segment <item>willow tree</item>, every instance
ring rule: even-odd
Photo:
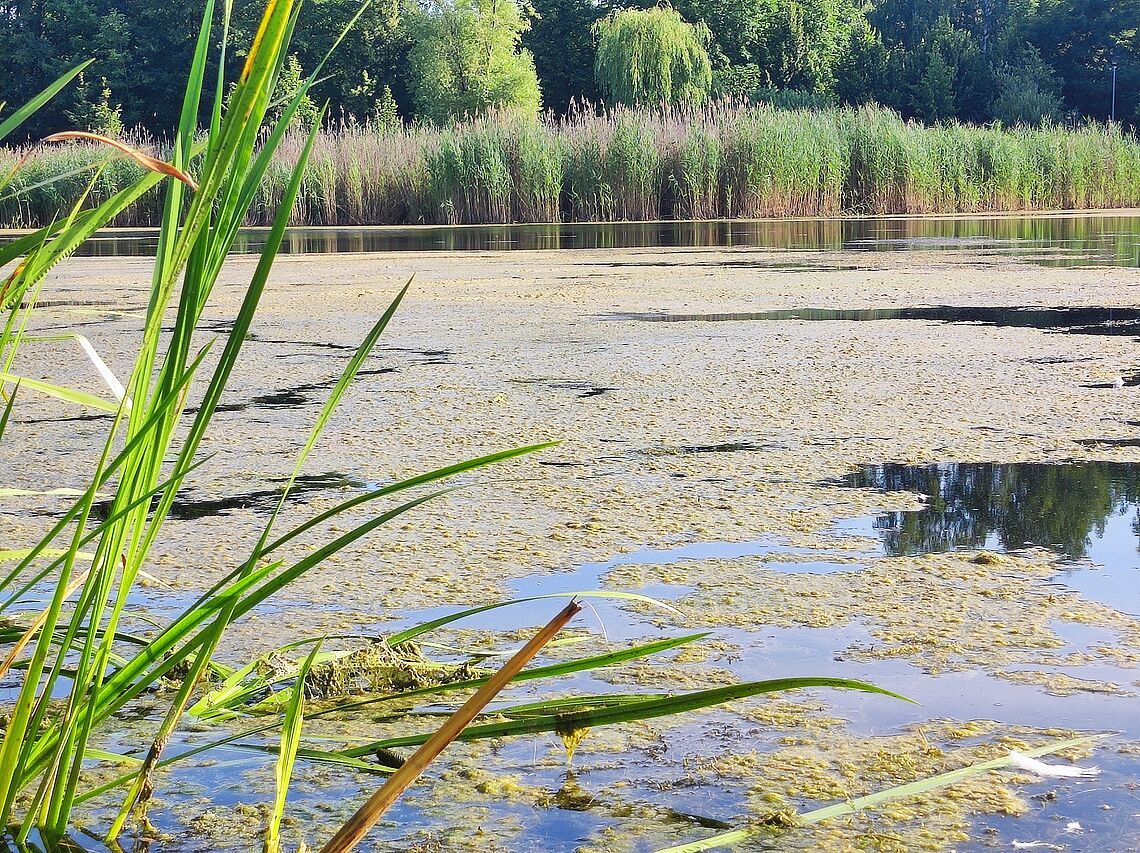
[[[706,25],[687,23],[678,12],[668,6],[642,10],[625,10],[613,13],[595,24],[594,30],[598,40],[595,73],[599,87],[614,102],[627,105],[650,106],[700,104],[707,100],[712,82],[712,74],[708,48],[710,33]]]

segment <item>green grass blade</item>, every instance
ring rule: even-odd
[[[0,245],[0,267],[13,261],[44,245],[46,241],[64,227],[65,222],[61,220],[39,229],[31,233],[17,237]],[[8,310],[11,306],[11,296],[6,293],[0,301],[0,310]]]
[[[388,325],[411,285],[410,278],[357,348],[335,385],[317,417],[304,446],[298,455],[292,472],[282,491],[275,508],[265,528],[255,550],[261,554],[274,522],[285,504],[290,491],[321,435],[354,379],[374,349],[381,335]],[[310,144],[297,168],[295,188],[299,189],[301,177],[316,133],[315,128],[310,135]],[[287,215],[281,218],[287,223]]]
[[[1013,759],[1007,756],[945,773],[932,777],[878,792],[843,803],[817,809],[801,814],[798,820],[805,824],[814,824],[830,818],[852,813],[884,803],[913,796],[953,784],[989,771],[1008,767]],[[1023,751],[1023,755],[1037,757],[1075,747],[1091,744],[1106,735],[1093,735],[1074,738]]]
[[[19,390],[19,384],[17,383],[10,393],[6,395],[7,397],[4,407],[3,413],[0,417],[0,441],[2,441],[14,407]],[[21,490],[6,490],[0,489],[0,495],[4,495],[5,492],[9,493]]]
[[[100,411],[112,413],[117,412],[120,406],[117,401],[110,401],[88,393],[43,381],[19,376],[5,372],[0,372],[0,383],[13,383],[67,402],[96,409]]]
[[[460,733],[458,740],[472,740],[547,732],[565,732],[673,715],[701,709],[752,696],[789,690],[822,687],[846,689],[879,694],[906,701],[911,701],[900,695],[865,682],[831,677],[798,677],[744,683],[633,702],[616,706],[471,726]],[[345,750],[345,754],[357,757],[373,754],[378,750],[420,745],[432,735],[428,733],[387,739]]]
[[[304,715],[304,684],[309,671],[320,650],[319,641],[300,666],[283,722],[278,757],[275,769],[275,800],[269,816],[265,845],[266,853],[277,853],[280,849],[280,829],[295,761],[299,747]]]
[[[94,61],[87,60],[59,77],[0,123],[0,140],[4,139],[57,94],[69,83]]]
[[[545,442],[486,455],[441,468],[363,493],[313,517],[266,546],[263,553],[269,553],[324,522],[365,503],[422,485],[434,483],[460,474],[555,446],[558,442]]]
[[[413,639],[441,627],[480,613],[524,603],[555,598],[576,597],[587,597],[629,601],[651,605],[675,614],[681,613],[671,605],[651,597],[635,593],[601,590],[587,590],[564,593],[553,593],[516,599],[470,608],[414,626],[389,637],[389,643],[393,645]]]
[[[634,646],[614,652],[522,670],[512,681],[519,682],[551,678],[599,669],[636,659],[647,657],[694,642],[709,636],[708,631]],[[341,713],[393,700],[480,687],[487,678],[478,678],[419,688],[413,690],[339,704],[313,713],[311,717]]]
[[[1010,766],[1013,759],[1011,754],[1004,757],[980,763],[840,803],[799,814],[796,819],[797,824],[809,825],[840,816],[853,813],[885,803],[917,795],[951,785],[961,781]],[[699,841],[662,849],[657,853],[699,853],[748,841],[755,833],[751,829],[741,828]],[[1070,739],[1023,751],[1025,756],[1038,757],[1092,743],[1107,735],[1094,735]]]
[[[703,632],[634,646],[616,651],[522,670],[511,683],[553,678],[603,668],[628,661],[647,657],[680,647],[707,637],[709,633]],[[481,687],[490,676],[485,676],[395,692],[328,705],[308,715],[312,718],[345,713],[378,704],[404,700],[415,697],[447,693]],[[222,686],[209,704],[203,699],[198,710],[202,715],[223,708],[234,710],[254,692],[267,686],[264,682],[254,682],[252,688],[244,691],[236,688],[237,679]],[[252,672],[259,659],[250,663],[242,672]]]

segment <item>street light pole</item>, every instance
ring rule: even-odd
[[[1117,70],[1117,66],[1115,63],[1112,67],[1112,88],[1111,111],[1111,119],[1114,123],[1116,119],[1116,90]]]

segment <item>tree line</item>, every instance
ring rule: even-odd
[[[723,97],[801,108],[874,102],[929,123],[947,120],[1035,124],[1111,117],[1116,74],[1116,120],[1134,126],[1140,118],[1140,0],[674,0],[672,7],[639,0],[378,0],[367,7],[323,68],[313,97],[330,102],[333,121],[388,124],[406,121],[438,124],[505,106],[526,114],[547,110],[560,114],[604,104],[685,106]],[[160,136],[172,128],[197,29],[197,4],[132,0],[0,0],[0,103],[21,104],[65,68],[89,57],[95,60],[75,86],[26,129],[33,137],[68,125],[115,132],[136,126]],[[297,26],[292,55],[278,84],[282,97],[322,61],[329,46],[360,10],[360,0],[309,0]],[[230,26],[232,44],[248,43],[255,21],[256,3],[236,2]],[[237,71],[245,57],[231,50],[226,59]]]

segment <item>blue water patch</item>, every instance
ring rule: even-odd
[[[1091,600],[1098,601],[1129,614],[1140,616],[1140,464],[1127,462],[1072,462],[1064,463],[941,463],[929,465],[886,464],[869,466],[844,478],[846,486],[920,494],[925,504],[917,511],[888,511],[871,518],[844,523],[844,531],[877,537],[885,555],[896,556],[966,550],[1013,552],[1039,547],[1053,552],[1062,559],[1056,580]]]

